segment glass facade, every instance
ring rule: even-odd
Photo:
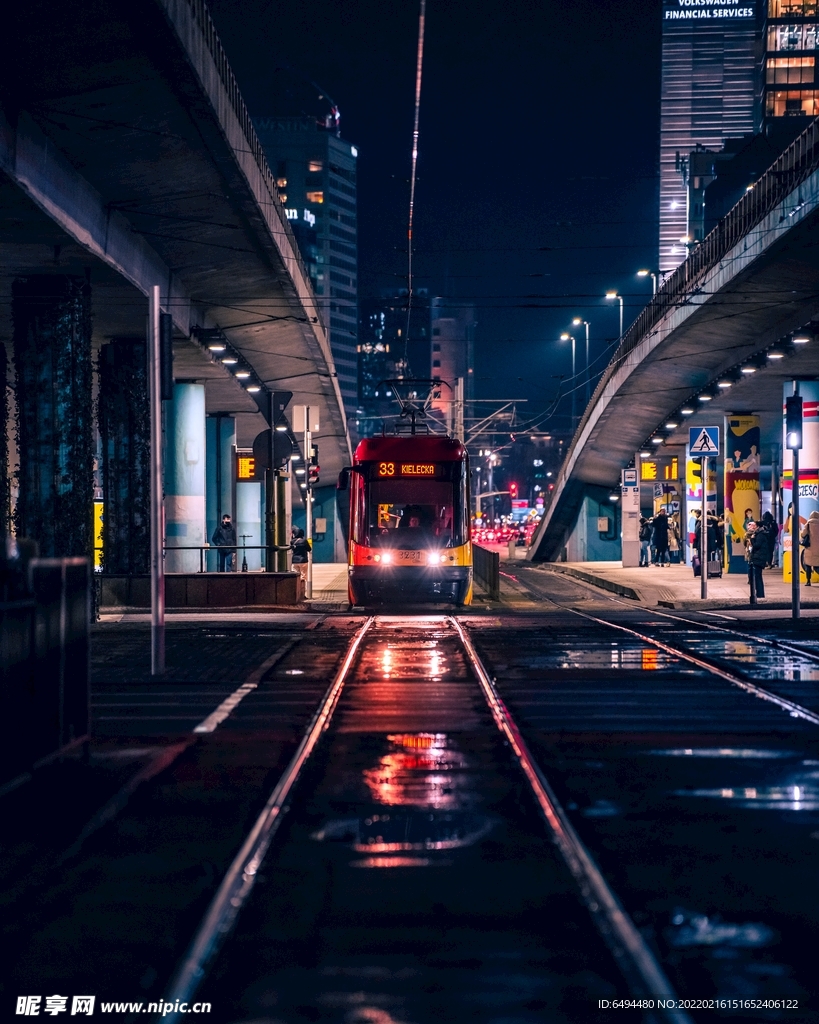
[[[768,0],[765,34],[764,97],[763,111],[766,119],[789,117],[812,117],[819,115],[819,83],[816,79],[816,53],[819,48],[819,3],[815,0]]]
[[[660,168],[660,206],[659,269],[665,273],[676,268],[688,254],[688,189],[686,184],[689,154],[696,149],[720,150],[725,140],[752,134],[758,119],[759,59],[759,25],[763,13],[757,0],[715,0],[707,5],[689,0],[663,0]]]

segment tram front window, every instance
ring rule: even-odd
[[[367,485],[366,513],[363,524],[367,535],[358,541],[373,547],[387,547],[417,550],[433,547],[452,547],[463,543],[458,485],[451,481],[406,479],[372,480]]]

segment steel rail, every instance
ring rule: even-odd
[[[468,634],[457,618],[449,618],[459,636],[497,726],[509,743],[527,779],[562,857],[578,885],[583,899],[598,929],[611,949],[635,996],[674,1001],[674,1008],[657,1009],[657,1013],[666,1020],[682,1024],[691,1024],[691,1018],[684,1010],[675,1008],[678,998],[652,951],[611,888],[575,830],[542,771],[530,752],[513,718],[500,697]]]
[[[546,597],[552,604],[570,613],[602,625],[625,632],[638,638],[643,642],[658,648],[673,656],[681,658],[710,673],[718,676],[758,698],[776,704],[791,716],[801,718],[819,726],[819,715],[801,705],[752,682],[744,677],[728,670],[707,659],[691,653],[682,648],[658,639],[633,628],[598,617],[563,604],[550,597]],[[765,643],[762,639],[747,635],[755,641]],[[728,628],[701,624],[716,629]],[[543,599],[543,595],[533,594],[533,596]],[[808,652],[798,651],[801,656]],[[652,615],[656,609],[650,609]],[[735,631],[737,636],[743,635]],[[526,584],[521,584],[527,589]]]
[[[267,851],[281,821],[285,806],[305,764],[314,751],[322,733],[328,726],[361,643],[376,619],[369,616],[353,637],[343,661],[323,697],[296,751],[225,875],[202,920],[187,953],[178,968],[168,988],[164,1003],[172,1008],[188,1002],[203,979],[208,965],[231,930],[240,911],[251,891]],[[155,1018],[167,1023],[179,1020],[180,1010],[174,1009]]]

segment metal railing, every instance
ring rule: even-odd
[[[168,552],[185,551],[199,551],[200,555],[199,561],[200,565],[198,572],[203,573],[207,571],[204,567],[205,554],[209,552],[217,552],[222,551],[237,554],[244,551],[253,551],[257,550],[265,552],[272,551],[292,551],[289,545],[219,545],[164,545],[163,550],[167,559]],[[266,560],[262,559],[264,565]]]
[[[733,247],[755,227],[789,194],[819,168],[819,118],[816,118],[777,159],[686,259],[666,280],[626,332],[601,377],[579,424],[564,461],[564,466],[568,466],[596,402],[628,356],[666,314],[682,305],[707,275]]]
[[[90,603],[90,564],[86,558],[35,558],[28,562],[26,592],[0,603],[0,727],[3,733],[0,748],[0,783],[43,764],[75,744],[87,740],[89,731]]]
[[[490,600],[500,601],[500,553],[482,547],[474,543],[472,547],[473,555],[473,566],[474,576],[486,590]]]

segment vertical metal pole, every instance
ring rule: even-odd
[[[800,584],[801,564],[799,546],[800,535],[799,522],[799,449],[793,449],[792,502],[791,533],[792,543],[792,619],[799,619],[801,614],[801,593]],[[798,393],[798,386],[795,384],[795,393]]]
[[[588,322],[585,322],[585,373],[586,377],[585,386],[585,404],[587,408],[590,400],[590,378],[589,355],[589,335],[590,327]]]
[[[287,543],[286,530],[286,508],[285,489],[289,483],[289,478],[284,470],[277,469],[275,476],[276,504],[276,520],[277,572],[287,572],[287,553],[285,549]]]
[[[455,413],[454,436],[465,444],[464,413],[464,378],[459,376],[456,380],[455,399]]]
[[[571,337],[572,347],[572,380],[571,431],[574,434],[576,417],[576,345],[575,338]]]
[[[707,599],[708,561],[708,539],[707,516],[707,488],[708,458],[704,456],[701,459],[701,486],[702,494],[701,517],[700,550],[701,574],[701,599]]]
[[[149,297],[148,351],[149,359],[150,450],[151,558],[151,675],[163,674],[165,670],[165,590],[163,548],[163,501],[161,372],[160,333],[160,286],[152,286]]]
[[[291,459],[287,464],[287,474],[285,478],[284,488],[285,506],[285,543],[289,543],[292,527],[292,498],[293,464]],[[289,556],[285,551],[285,566],[287,569],[287,560]]]
[[[310,481],[310,462],[312,455],[312,443],[310,427],[310,406],[305,406],[304,456],[306,464],[306,475],[305,504],[306,514],[305,537],[308,543],[308,549],[312,548],[312,489]],[[308,600],[312,599],[312,577],[313,561],[312,550],[308,550],[308,556],[306,579],[305,596]]]

